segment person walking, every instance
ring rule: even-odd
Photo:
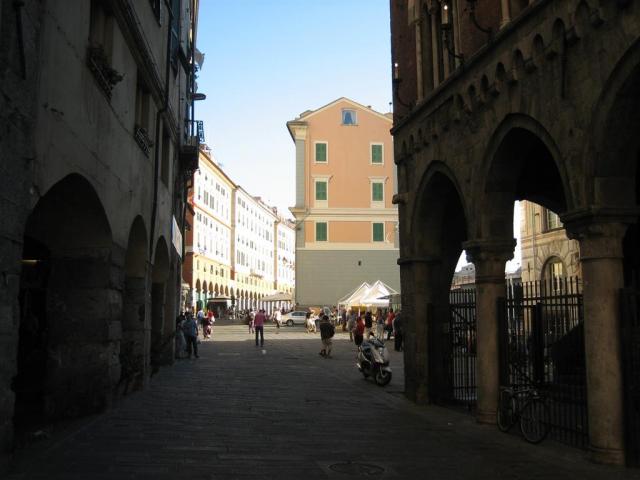
[[[390,340],[391,336],[393,332],[393,321],[395,317],[395,312],[394,314],[393,308],[390,308],[386,320],[385,329],[387,332],[387,340]]]
[[[371,311],[367,311],[365,314],[364,322],[365,326],[365,333],[369,339],[372,334],[373,319],[372,316]]]
[[[326,358],[331,358],[332,342],[332,338],[335,334],[335,330],[334,326],[330,323],[328,315],[326,314],[322,316],[320,324],[320,330],[322,346],[323,347],[319,354]]]
[[[183,330],[183,326],[186,316],[184,312],[178,316],[176,320],[175,351],[175,355],[177,359],[183,359],[186,355],[186,341]]]
[[[378,308],[376,312],[376,317],[375,315],[376,323],[376,337],[382,340],[384,335],[384,330],[385,318],[381,308]]]
[[[205,316],[204,312],[202,308],[201,308],[197,310],[196,316],[197,326],[202,326],[203,330],[203,336],[204,334],[204,322]]]
[[[400,311],[398,311],[395,316],[393,321],[394,339],[394,347],[395,351],[403,351],[403,333],[402,316]]]
[[[276,334],[278,334],[280,329],[280,324],[282,316],[281,311],[278,309],[277,308],[274,312],[274,320],[276,325],[277,331],[276,329]]]
[[[260,346],[260,347],[264,346],[264,325],[266,320],[265,311],[261,309],[256,313],[253,321],[254,325],[255,333],[255,343],[256,347]],[[260,338],[260,343],[258,342]]]
[[[350,309],[348,314],[347,329],[349,331],[350,341],[353,342],[354,338],[353,336],[356,325],[356,312]]]
[[[186,319],[184,320],[182,329],[184,334],[187,347],[187,352],[189,360],[192,355],[192,350],[195,358],[199,358],[198,351],[198,346],[197,342],[198,338],[198,326],[196,321],[191,315],[187,315]]]
[[[363,319],[360,315],[357,319],[356,325],[354,329],[354,344],[358,347],[363,343],[365,330],[366,329],[365,325],[365,321]]]

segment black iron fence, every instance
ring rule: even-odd
[[[476,297],[474,289],[452,290],[449,295],[450,307],[449,328],[448,328],[450,347],[448,352],[449,360],[450,401],[467,406],[470,410],[476,403],[477,396],[476,381]]]
[[[536,387],[546,398],[550,409],[551,437],[564,443],[581,447],[588,446],[588,434],[584,340],[583,304],[580,281],[576,277],[545,281],[507,284],[506,295],[498,309],[500,313],[500,365],[501,385],[516,388]]]
[[[622,348],[624,370],[625,414],[625,440],[627,464],[636,467],[640,467],[640,313],[640,292],[634,289],[625,289],[621,291],[622,307]]]

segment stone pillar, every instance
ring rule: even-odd
[[[510,0],[501,0],[501,21],[500,26],[501,28],[507,25],[511,21],[510,14]]]
[[[499,373],[498,312],[497,303],[499,298],[505,296],[505,264],[513,255],[515,240],[508,241],[478,240],[466,242],[463,246],[467,253],[467,259],[475,264],[477,336],[477,367],[476,374],[477,396],[477,422],[495,425],[498,398],[499,394]]]
[[[620,315],[620,290],[624,286],[622,242],[627,226],[626,222],[606,222],[592,217],[567,215],[562,219],[571,237],[579,240],[582,266],[586,371],[590,447],[592,459],[599,463],[624,465],[624,436],[623,379],[622,375]]]
[[[405,332],[404,346],[405,358],[405,390],[407,397],[419,404],[429,403],[434,399],[429,387],[432,383],[431,374],[431,352],[430,348],[431,340],[431,325],[436,323],[433,317],[436,313],[437,295],[442,263],[439,258],[423,257],[401,258],[398,262],[401,267],[402,303],[402,315]]]
[[[437,23],[437,6],[429,12],[431,13],[431,28],[432,42],[431,40],[432,51],[431,56],[433,64],[433,85],[435,89],[440,83],[440,60],[442,53],[439,48],[440,42],[438,36],[440,31],[440,27]]]
[[[46,303],[48,332],[47,339],[47,367],[44,405],[46,417],[50,420],[67,417],[73,417],[100,411],[110,406],[113,392],[121,376],[119,357],[121,336],[122,300],[122,285],[113,284],[115,278],[120,278],[114,272],[118,267],[112,263],[110,252],[95,250],[93,256],[59,257],[53,258]]]

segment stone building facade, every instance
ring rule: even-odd
[[[173,332],[180,285],[181,239],[186,178],[197,165],[197,143],[191,132],[192,102],[186,103],[194,84],[192,55],[196,36],[198,0],[172,1],[91,0],[70,2],[65,0],[11,2],[2,0],[0,12],[0,123],[2,127],[0,173],[0,267],[3,278],[0,298],[0,463],[6,460],[16,437],[56,420],[104,410],[122,395],[145,385],[155,369],[173,360]]]
[[[396,178],[393,160],[393,145],[389,131],[391,124],[390,115],[386,115],[346,98],[340,98],[318,109],[306,112],[286,124],[296,146],[296,205],[290,209],[296,220],[296,302],[302,306],[334,305],[339,299],[367,280],[371,283],[381,280],[395,289],[399,289],[399,271],[396,261],[398,255],[397,234],[397,209],[391,202],[395,187]]]
[[[514,200],[530,200],[558,214],[570,238],[578,242],[583,283],[586,372],[590,451],[596,461],[619,464],[639,453],[627,426],[637,424],[637,397],[632,396],[637,380],[637,343],[621,346],[631,338],[623,332],[623,324],[620,311],[625,288],[637,289],[639,196],[640,120],[640,5],[638,1],[573,0],[485,1],[391,0],[395,159],[398,166],[398,192],[393,201],[399,206],[402,303],[408,321],[405,356],[406,395],[418,402],[428,402],[440,370],[430,353],[429,340],[448,320],[448,291],[459,254],[465,249],[476,270],[477,352],[477,420],[495,425],[499,386],[498,315],[497,299],[505,294],[504,268],[514,249],[512,225]]]

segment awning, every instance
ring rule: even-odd
[[[288,302],[292,301],[292,297],[290,293],[286,293],[278,292],[271,295],[266,296],[260,299],[259,300],[259,301],[268,302],[287,301]]]

